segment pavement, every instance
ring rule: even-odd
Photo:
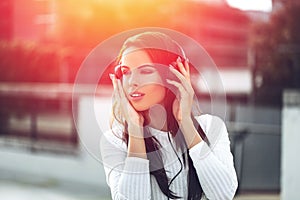
[[[98,188],[92,187],[85,185],[81,185],[69,183],[59,183],[53,180],[44,181],[40,182],[21,181],[0,179],[0,200],[41,200],[39,199],[47,200],[107,200],[111,199],[110,195],[106,188]],[[235,196],[234,200],[280,200],[280,194],[257,194],[249,193],[247,194],[240,194]]]
[[[0,180],[0,200],[35,200],[39,199],[48,200],[108,200],[111,198],[107,192],[101,192],[101,188],[96,189],[94,188],[90,188],[85,185],[71,185],[66,184],[62,185],[55,182],[50,181],[46,183],[38,184],[34,184],[25,182],[21,182],[7,181]]]
[[[243,194],[235,195],[237,196],[233,199],[236,200],[280,200],[280,194],[262,194],[256,193],[253,193],[249,194]]]

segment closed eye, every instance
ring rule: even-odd
[[[154,72],[154,70],[150,69],[144,69],[140,70],[140,73],[143,74],[150,74]]]
[[[144,66],[140,66],[139,68],[139,72],[142,74],[151,74],[157,71],[155,67],[150,65],[146,65]]]

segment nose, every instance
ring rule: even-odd
[[[135,87],[139,85],[140,83],[140,76],[138,74],[137,70],[132,70],[131,73],[128,78],[128,84],[131,86],[135,86]]]

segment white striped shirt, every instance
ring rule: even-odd
[[[210,147],[203,141],[191,148],[188,152],[192,160],[198,176],[204,194],[202,199],[221,200],[233,199],[238,184],[233,162],[233,157],[230,151],[230,143],[227,130],[224,123],[220,118],[210,115],[202,115],[195,118],[199,123],[206,134],[210,143]],[[127,146],[123,141],[111,132],[106,132],[102,138],[100,146],[107,182],[111,190],[112,199],[115,200],[127,199],[132,200],[144,200],[148,199],[155,200],[161,200],[168,199],[161,191],[154,176],[150,176],[149,164],[149,160],[136,157],[127,157]],[[172,144],[176,151],[176,144],[170,135],[171,143],[169,142],[168,133],[151,128],[151,134],[155,136],[162,145],[161,152],[167,176],[170,180],[179,172],[181,165],[176,154],[182,159],[181,152],[177,150],[175,154]],[[173,181],[170,188],[175,194],[187,200],[188,192],[187,184],[188,168],[183,166],[182,171]]]

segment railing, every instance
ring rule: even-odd
[[[226,122],[226,124],[231,140],[231,149],[234,156],[235,166],[239,182],[239,192],[263,191],[278,192],[280,191],[281,148],[281,109],[277,108],[255,107],[244,105],[237,108],[232,108],[236,114],[234,118]]]
[[[78,102],[81,95],[91,95],[91,87],[87,85],[76,86],[77,95],[73,98],[73,84],[57,84],[35,83],[0,83],[0,147],[21,148],[34,152],[39,151],[44,151],[58,153],[68,153],[73,154],[78,152],[79,142],[76,128],[73,117],[78,117],[72,114],[72,106],[78,106]],[[106,88],[101,88],[101,93],[105,92]],[[98,90],[97,95],[101,94],[100,93]]]

